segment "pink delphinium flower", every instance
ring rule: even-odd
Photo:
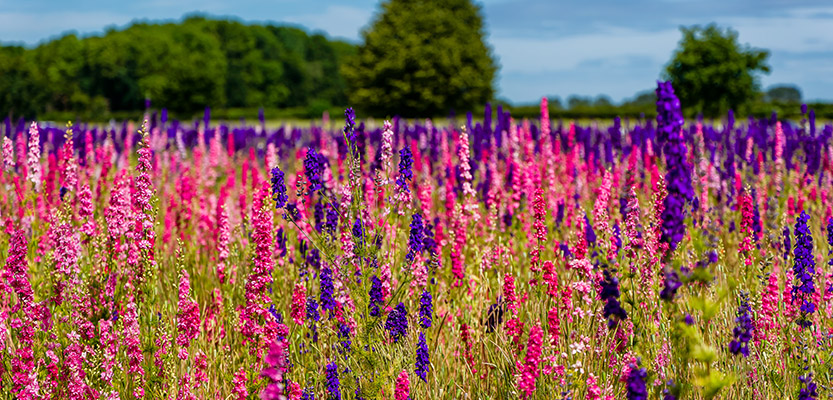
[[[272,209],[264,203],[264,199],[269,199],[269,185],[265,181],[253,205],[253,219],[254,231],[251,238],[255,244],[255,253],[253,267],[250,275],[246,282],[245,289],[246,304],[240,315],[241,332],[248,341],[256,342],[256,337],[262,330],[262,326],[257,322],[257,318],[264,318],[268,312],[263,305],[271,302],[266,292],[272,281],[271,273],[273,269],[272,248],[274,242],[271,235],[273,230]]]
[[[303,325],[306,312],[306,287],[300,282],[295,284],[292,300],[290,316],[297,325]]]
[[[138,248],[142,251],[152,260],[154,255],[152,251],[155,241],[155,230],[153,226],[153,219],[154,211],[150,203],[154,190],[153,184],[150,177],[152,167],[151,162],[151,152],[148,141],[148,121],[144,120],[140,133],[143,135],[138,152],[138,163],[136,169],[139,174],[135,181],[135,193],[133,197],[137,211]]]
[[[242,367],[234,374],[233,383],[233,392],[235,395],[237,400],[246,400],[249,394],[247,389],[246,384],[248,380],[246,375],[246,371],[244,367]]]
[[[585,398],[587,400],[601,400],[601,390],[598,385],[597,379],[594,374],[590,373],[586,381],[586,383],[588,390],[587,394]]]
[[[197,398],[192,392],[192,387],[190,381],[190,375],[185,374],[181,376],[179,383],[179,388],[177,396],[177,400],[196,400]]]
[[[102,358],[100,378],[106,386],[112,388],[113,371],[118,351],[118,343],[117,336],[113,329],[111,320],[106,319],[101,319],[99,322],[99,328],[100,342],[102,351],[101,360]]]
[[[594,204],[593,213],[593,222],[596,226],[596,229],[603,234],[602,240],[602,244],[608,246],[607,258],[612,261],[615,257],[617,249],[614,240],[612,228],[609,222],[609,217],[608,208],[610,203],[612,186],[612,173],[606,170],[603,176],[602,184],[599,188],[598,195]]]
[[[287,388],[288,400],[300,400],[303,393],[300,385],[296,382],[290,381]]]
[[[559,342],[559,338],[561,334],[560,327],[560,319],[557,306],[553,306],[548,312],[548,330],[550,341],[551,346],[558,346]]]
[[[195,357],[194,380],[194,384],[195,388],[200,386],[208,381],[208,375],[206,374],[207,368],[207,357],[205,353],[201,350],[197,352]]]
[[[225,283],[225,278],[226,262],[230,254],[229,250],[230,232],[228,212],[224,204],[222,205],[218,220],[218,224],[217,247],[218,255],[217,272],[218,278],[221,284]]]
[[[78,214],[83,223],[81,230],[84,234],[90,236],[94,235],[96,230],[95,225],[95,219],[93,218],[94,210],[94,206],[92,200],[92,194],[90,185],[86,184],[81,187],[78,195],[79,209]]]
[[[15,164],[14,155],[12,141],[9,137],[3,136],[3,153],[2,151],[3,158],[3,166],[6,171],[13,171]]]
[[[27,161],[28,167],[27,176],[28,180],[32,182],[37,190],[39,190],[41,179],[41,175],[40,160],[41,156],[40,141],[40,136],[37,122],[33,121],[30,126],[29,132],[28,151],[28,156]]]
[[[504,300],[507,307],[513,315],[517,315],[517,298],[515,292],[515,279],[512,275],[507,273],[504,277],[503,292]]]
[[[521,374],[521,377],[518,383],[518,388],[522,393],[522,398],[526,399],[530,398],[536,387],[536,380],[539,374],[539,364],[541,355],[541,351],[543,332],[539,325],[535,325],[530,329],[529,340],[527,346],[527,353]]]
[[[395,400],[409,400],[410,389],[409,376],[406,370],[402,370],[399,374],[396,382],[394,396]]]
[[[79,342],[80,336],[74,331],[68,334],[70,341],[70,345],[64,350],[64,367],[67,372],[67,393],[69,399],[84,399],[88,388],[84,380],[86,376],[84,369],[84,352]]]
[[[74,156],[74,145],[72,137],[73,136],[72,125],[68,123],[68,126],[65,137],[65,142],[62,150],[63,152],[63,156],[61,164],[61,174],[63,186],[72,191],[75,191],[78,183],[77,170],[78,166]]]
[[[161,332],[155,340],[155,343],[157,348],[154,354],[154,365],[157,369],[157,376],[160,378],[166,378],[165,361],[167,357],[169,349],[170,343],[170,339],[166,332]]]
[[[535,189],[533,200],[533,221],[534,232],[531,238],[533,241],[532,248],[531,267],[532,271],[537,272],[541,270],[540,259],[540,253],[543,248],[544,250],[547,239],[547,231],[545,223],[546,211],[543,195],[544,194],[543,190],[540,186]]]
[[[18,305],[11,311],[22,310],[24,314],[29,314],[33,303],[34,294],[29,280],[27,255],[28,249],[28,240],[23,230],[18,230],[11,236],[6,265],[6,270],[4,271],[11,287],[13,288],[18,297]]]
[[[472,179],[470,161],[469,138],[464,125],[459,132],[459,143],[458,154],[460,173],[464,203],[463,211],[465,212],[466,216],[471,217],[476,221],[479,219],[479,214],[474,212],[477,206],[475,197],[476,193],[472,186]]]
[[[65,222],[58,225],[54,232],[54,239],[55,246],[54,257],[56,261],[56,271],[60,276],[60,281],[56,283],[56,291],[54,300],[57,305],[63,304],[63,289],[70,288],[76,283],[77,275],[80,271],[78,264],[78,260],[81,250],[80,239],[75,227],[69,223]]]
[[[143,397],[144,393],[143,389],[145,372],[141,364],[144,359],[141,342],[137,308],[135,302],[131,300],[126,307],[124,315],[123,342],[127,352],[128,366],[128,374],[133,377],[136,389],[134,392],[138,398]]]
[[[743,237],[738,250],[741,251],[744,256],[744,264],[750,267],[753,263],[751,251],[753,250],[752,242],[754,233],[753,224],[753,206],[752,202],[753,200],[748,192],[744,190],[740,195],[738,200],[739,204],[739,208],[742,216],[741,221],[741,227],[740,231]]]
[[[177,340],[177,344],[181,347],[179,353],[179,359],[185,359],[188,357],[188,349],[190,342],[196,338],[200,332],[200,320],[199,307],[197,303],[191,299],[190,291],[190,278],[187,272],[183,269],[180,275],[179,296],[178,306],[179,310],[177,318],[178,333]]]

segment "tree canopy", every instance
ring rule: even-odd
[[[346,84],[339,70],[343,58],[355,52],[355,46],[346,42],[330,40],[319,34],[309,34],[300,28],[271,25],[248,25],[237,21],[209,19],[201,16],[190,16],[180,23],[135,23],[123,30],[109,29],[102,35],[83,38],[70,34],[29,49],[18,46],[0,46],[0,111],[30,116],[47,111],[130,111],[143,109],[146,97],[161,106],[184,113],[197,112],[207,106],[230,108],[241,107],[315,107],[343,106],[347,103]]]
[[[497,64],[484,40],[485,32],[480,8],[468,0],[391,0],[382,4],[382,9],[368,29],[362,33],[364,43],[359,47],[357,55],[347,60],[344,71],[350,90],[351,103],[374,115],[431,116],[443,115],[451,110],[460,112],[473,109],[492,99],[494,92],[493,84],[497,68]]]
[[[759,72],[769,73],[770,68],[767,62],[769,51],[751,48],[747,45],[739,45],[737,32],[729,28],[722,29],[712,24],[706,27],[697,26],[681,28],[682,38],[665,71],[666,78],[670,79],[685,111],[689,114],[702,113],[707,116],[718,116],[730,109],[741,112],[746,111],[747,106],[758,97],[760,88],[758,77]]]

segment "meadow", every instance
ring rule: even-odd
[[[616,119],[606,122],[550,120],[544,98],[540,118],[516,120],[499,107],[458,123],[436,120],[363,121],[349,108],[341,118],[290,126],[266,126],[265,122],[169,121],[164,112],[149,112],[136,122],[45,124],[5,121],[0,182],[0,254],[4,260],[0,290],[0,397],[20,399],[593,399],[809,399],[830,394],[833,299],[833,125],[816,121],[812,110],[802,109],[800,121],[769,118],[684,119],[670,83],[657,84],[657,119]]]

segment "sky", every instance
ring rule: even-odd
[[[761,78],[762,87],[786,83],[799,85],[805,100],[833,100],[833,2],[799,0],[476,0],[483,8],[489,43],[500,64],[497,81],[498,96],[516,103],[532,103],[544,96],[564,99],[573,94],[592,97],[606,95],[618,102],[632,97],[638,92],[653,89],[681,37],[679,26],[713,23],[738,30],[740,43],[770,50],[771,73]],[[250,23],[264,22],[301,25],[309,30],[357,43],[361,42],[361,31],[370,24],[379,9],[379,0],[336,1],[332,0],[146,0],[131,2],[104,0],[0,0],[0,42],[33,45],[70,31],[83,35],[99,34],[108,26],[124,27],[134,20],[179,20],[186,14],[198,12],[217,17],[232,17]]]

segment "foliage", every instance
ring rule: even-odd
[[[757,74],[761,72],[769,73],[770,68],[767,62],[769,51],[751,48],[747,45],[741,46],[737,41],[738,33],[730,28],[722,29],[715,25],[703,26],[681,27],[682,37],[679,46],[665,70],[665,76],[672,81],[679,97],[688,115],[699,113],[712,117],[723,114],[730,109],[741,112],[745,112],[750,103],[756,99],[759,86]]]
[[[146,98],[180,113],[194,113],[206,106],[229,108],[309,107],[321,110],[346,103],[346,84],[339,71],[341,59],[355,52],[355,45],[328,39],[320,34],[309,34],[296,27],[269,25],[249,25],[231,20],[217,20],[191,15],[179,23],[155,23],[137,22],[122,30],[110,29],[104,35],[81,38],[70,34],[29,49],[16,46],[0,46],[0,109],[29,117],[46,112],[75,111],[98,115],[110,111],[134,111],[144,109]]]
[[[363,35],[364,42],[359,48],[356,56],[347,60],[344,70],[350,89],[350,99],[362,109],[374,115],[400,115],[409,117],[446,115],[451,110],[461,113],[490,100],[494,93],[493,85],[497,68],[496,63],[484,39],[485,34],[480,7],[469,0],[391,0],[382,4],[382,10]]]

